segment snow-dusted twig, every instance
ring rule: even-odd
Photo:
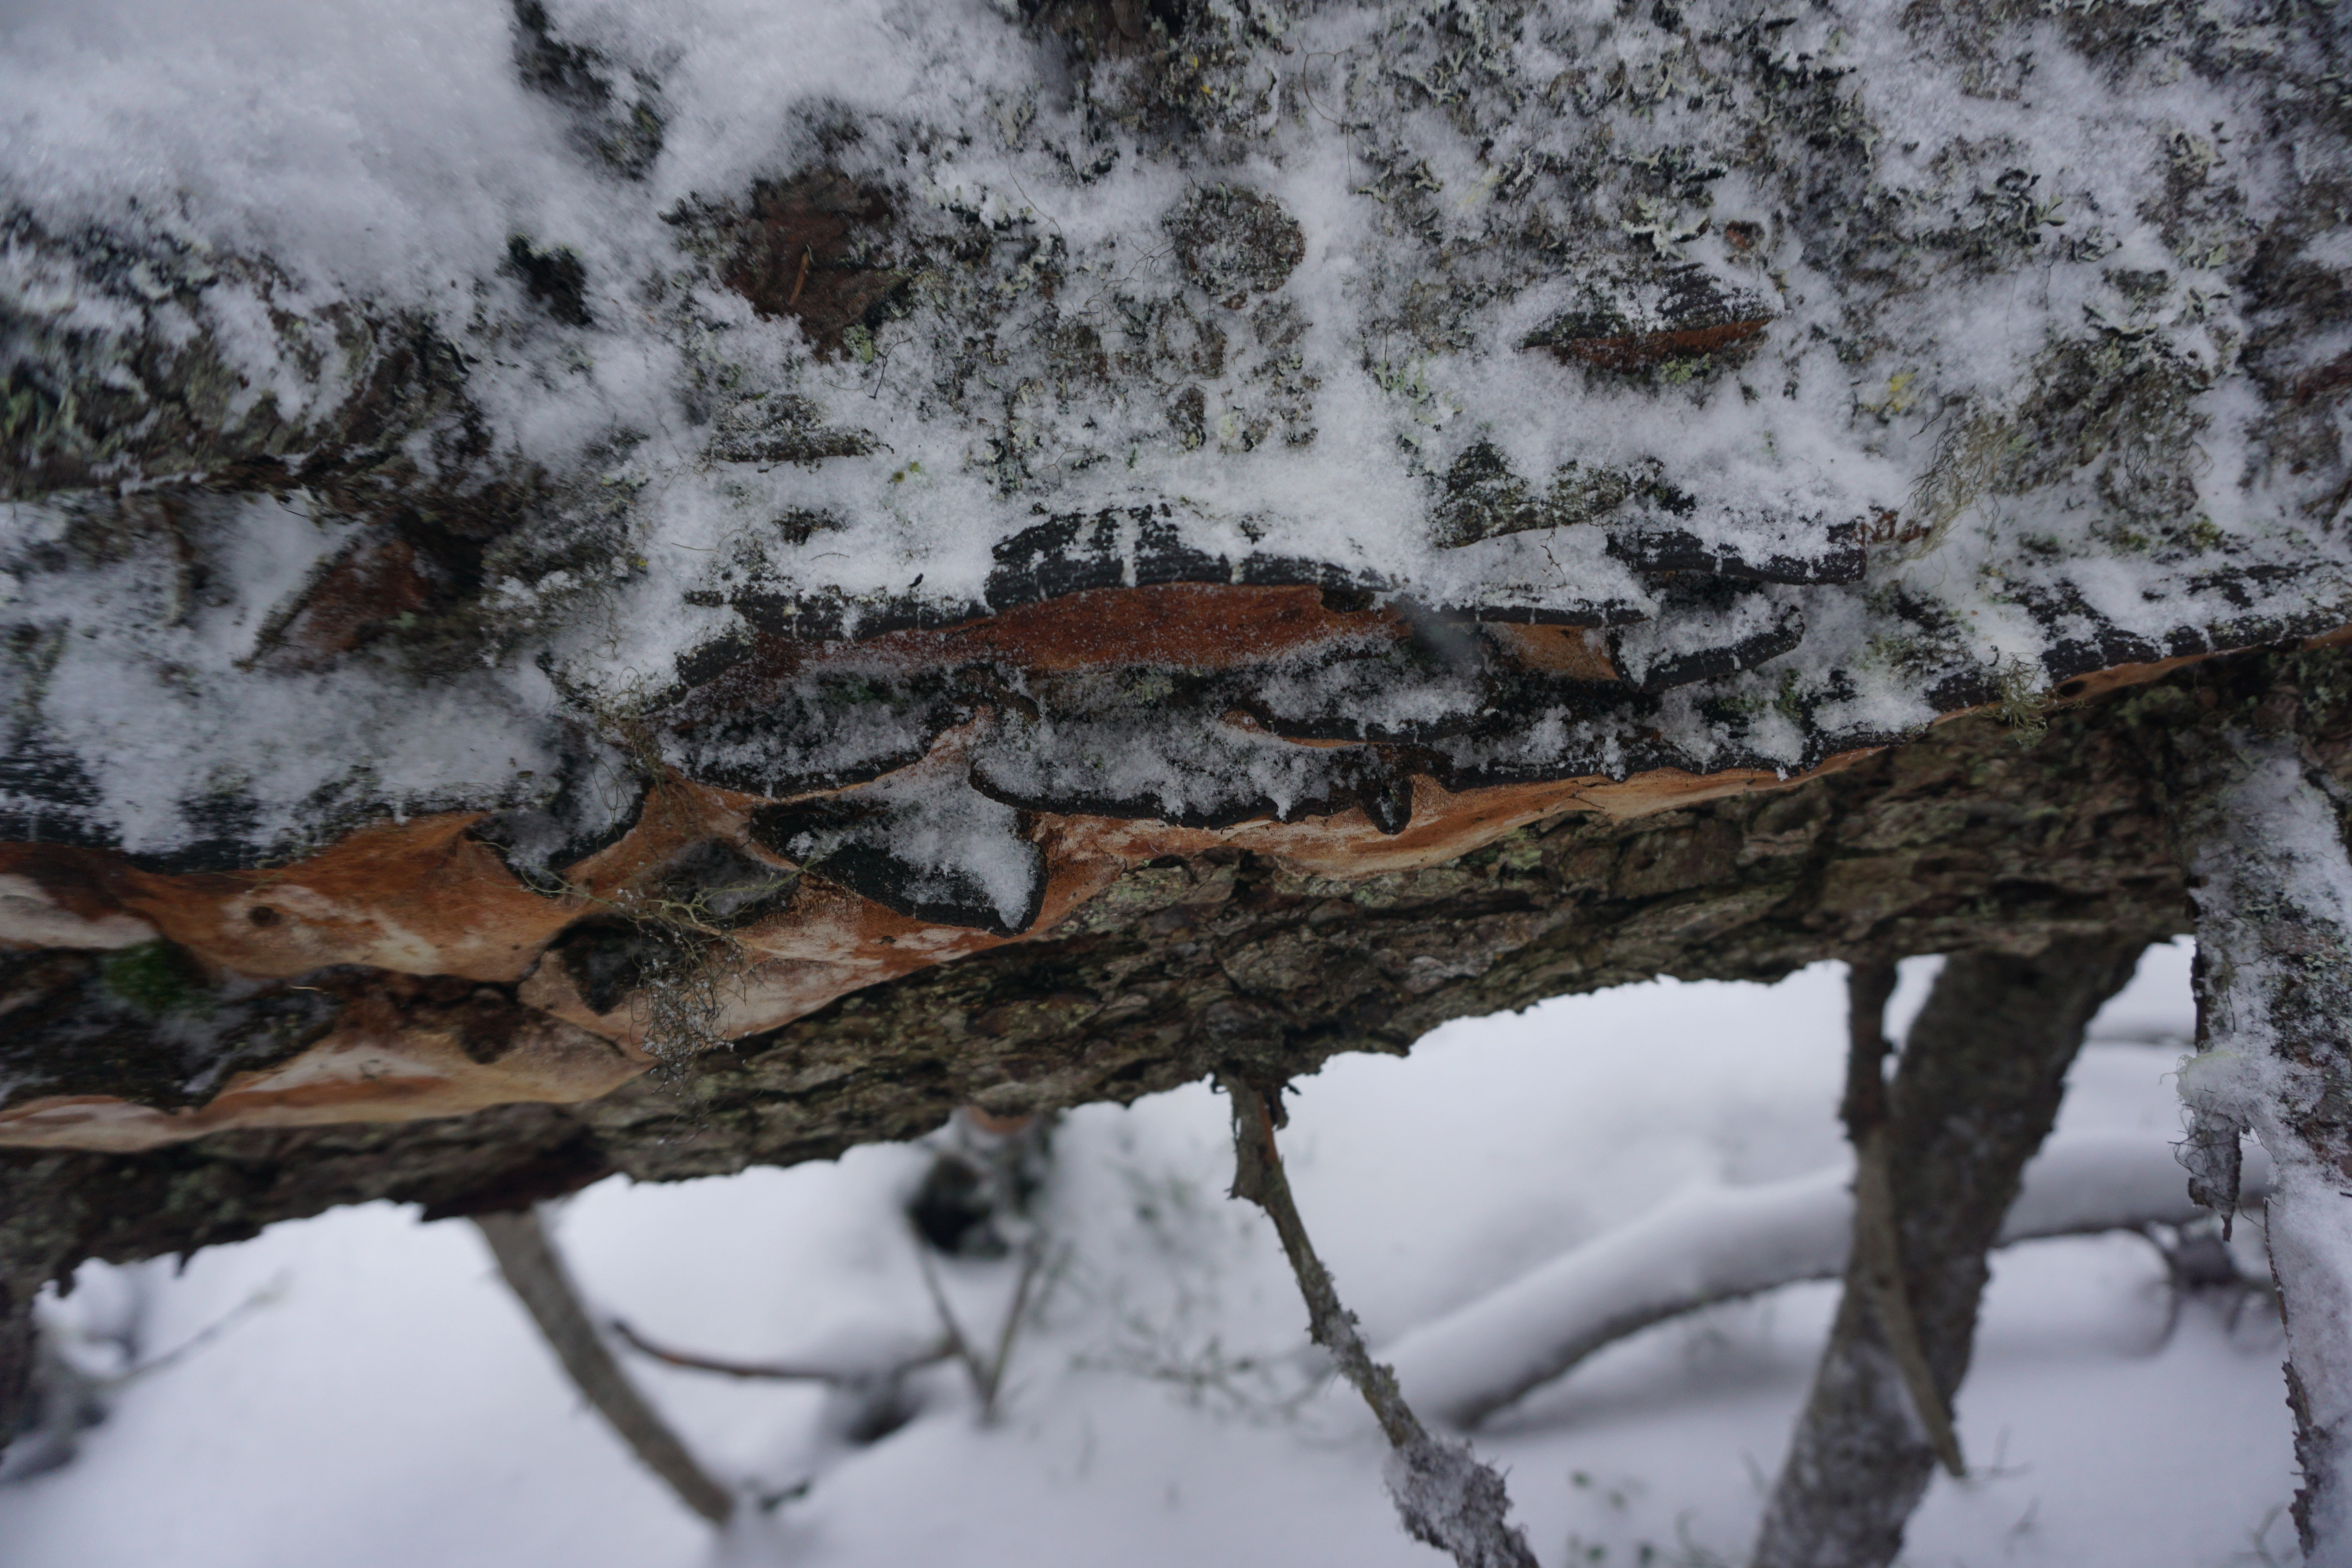
[[[626,1375],[598,1332],[535,1210],[473,1216],[505,1279],[528,1311],[572,1381],[642,1462],[662,1478],[688,1507],[714,1525],[724,1524],[733,1512],[735,1497],[707,1472]]]
[[[1273,1221],[1308,1310],[1311,1337],[1329,1352],[1340,1372],[1366,1400],[1392,1447],[1385,1479],[1409,1534],[1450,1553],[1462,1568],[1534,1568],[1536,1561],[1521,1531],[1508,1523],[1509,1500],[1502,1475],[1476,1458],[1467,1444],[1430,1435],[1409,1405],[1391,1368],[1371,1360],[1354,1315],[1341,1304],[1329,1274],[1312,1247],[1286,1181],[1275,1137],[1279,1088],[1271,1089],[1221,1072],[1219,1080],[1234,1105],[1236,1173],[1232,1195],[1256,1203]]]
[[[1847,1262],[1853,1215],[1851,1167],[1837,1166],[1772,1184],[1694,1190],[1666,1201],[1641,1220],[1586,1242],[1443,1317],[1412,1329],[1383,1349],[1414,1407],[1448,1425],[1471,1427],[1570,1372],[1601,1349],[1664,1321],[1794,1284],[1841,1277]],[[2028,1167],[2022,1191],[2005,1219],[1998,1244],[2193,1222],[2204,1213],[2187,1195],[2170,1148],[2145,1134],[2084,1133],[2054,1140]],[[2269,1163],[2256,1150],[2250,1163],[2244,1201],[2256,1202],[2267,1189]]]

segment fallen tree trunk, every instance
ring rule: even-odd
[[[831,1155],[856,1142],[920,1135],[969,1102],[1005,1114],[1158,1092],[1234,1060],[1299,1075],[1341,1048],[1401,1050],[1437,1023],[1655,975],[1769,981],[1822,958],[2044,944],[2066,934],[2112,927],[2158,940],[2184,931],[2190,918],[2147,771],[2113,699],[2059,712],[2028,745],[1996,718],[1960,721],[1823,779],[1633,819],[1575,811],[1533,825],[1457,863],[1353,883],[1301,874],[1239,851],[1129,871],[1094,903],[1041,938],[908,975],[833,1004],[807,1018],[575,1107],[522,1104],[425,1121],[213,1133],[136,1154],[0,1149],[0,1242],[24,1293],[83,1256],[125,1260],[246,1237],[260,1226],[346,1203],[394,1198],[441,1214],[511,1207],[517,1196],[552,1196],[613,1173],[666,1180]]]
[[[1909,1033],[1892,1085],[1883,1079],[1881,1016],[1889,986],[1857,984],[1846,1113],[1858,1154],[1853,1238],[1838,1315],[1763,1522],[1754,1558],[1757,1568],[1883,1568],[1900,1552],[1904,1529],[1938,1459],[1957,1473],[1965,1468],[1948,1414],[1969,1364],[1990,1251],[2018,1194],[2021,1176],[2054,1122],[2066,1071],[2096,1010],[2129,980],[2141,944],[2094,937],[2058,942],[2031,959],[1977,952],[1951,956]]]
[[[517,4],[368,57],[324,18],[240,52],[165,19],[79,18],[5,85],[27,113],[0,167],[0,998],[21,1025],[0,1071],[0,1141],[121,1152],[198,1135],[574,1103],[922,969],[1046,937],[1136,867],[1237,851],[1342,883],[1443,866],[1564,810],[1662,811],[1832,768],[1971,709],[2016,722],[2182,659],[2352,626],[2352,554],[2329,526],[2347,503],[2335,213],[2352,158],[2336,104],[2343,25],[2252,0],[2146,26],[2096,5],[2047,26],[2013,6],[1766,17],[1713,0],[1613,14],[1559,4],[1295,5],[1281,0],[849,7],[824,21],[705,0],[688,7]],[[194,42],[215,79],[91,142],[77,106],[127,79],[177,83]],[[376,159],[311,184],[286,173],[358,136]],[[266,76],[280,45],[327,60],[291,98]],[[2175,124],[2173,82],[2208,92],[2203,132]],[[284,118],[214,117],[244,92],[284,100]],[[1966,99],[1986,120],[1963,137],[1928,104]],[[2041,68],[2077,90],[2018,90]]]
[[[2011,754],[1983,711],[2030,739],[2053,711],[2202,657],[2352,626],[2342,400],[2343,17],[2271,5],[1847,7],[1779,18],[1716,0],[1615,11],[1556,4],[1031,3],[796,8],[518,3],[384,46],[322,12],[274,20],[80,11],[0,60],[18,129],[0,168],[0,1267],[14,1310],[73,1259],[198,1247],[331,1204],[394,1195],[446,1213],[508,1207],[608,1173],[700,1174],[922,1130],[961,1100],[1008,1112],[1143,1093],[1223,1067],[1277,1080],[1352,1045],[1397,1049],[1443,1018],[1662,973],[1769,977],[1800,962],[2179,929],[2179,879],[2136,778],[2100,750]]]
[[[1464,1427],[1475,1426],[1570,1373],[1597,1352],[1650,1327],[1695,1311],[1802,1282],[1840,1278],[1846,1268],[1853,1225],[1853,1174],[1848,1168],[1832,1168],[1774,1184],[1688,1192],[1433,1321],[1412,1328],[1382,1350],[1411,1402],[1432,1418]],[[2185,1193],[2172,1148],[2141,1135],[2106,1133],[2067,1136],[2045,1145],[2030,1164],[1993,1245],[2191,1223],[2207,1212]],[[2268,1163],[2257,1154],[2240,1197],[2252,1205],[2269,1191]]]
[[[89,1256],[122,1262],[242,1238],[272,1222],[380,1198],[423,1205],[429,1215],[488,1212],[561,1194],[614,1173],[659,1181],[829,1156],[857,1142],[919,1136],[970,1102],[1006,1114],[1148,1094],[1195,1079],[1228,1061],[1297,1076],[1342,1048],[1402,1049],[1437,1023],[1655,975],[1770,981],[1814,960],[1997,946],[2029,951],[2069,935],[2110,929],[2157,941],[2185,931],[2191,919],[2128,693],[2055,711],[2038,735],[1989,717],[1958,721],[1830,776],[1629,820],[1578,811],[1528,826],[1458,863],[1353,884],[1314,878],[1240,852],[1131,870],[1086,910],[1039,939],[920,972],[837,1002],[805,1019],[577,1106],[512,1105],[446,1119],[209,1134],[137,1154],[0,1149],[0,1262],[24,1311],[40,1284]],[[2352,710],[2313,702],[2328,764],[2352,777]]]

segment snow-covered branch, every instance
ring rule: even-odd
[[[2352,858],[2346,849],[2343,793],[2321,765],[2308,730],[2305,684],[2324,689],[2333,670],[2308,665],[2263,686],[2212,681],[2224,723],[2167,731],[2173,760],[2174,822],[2198,914],[2199,1047],[2180,1079],[2193,1130],[2185,1156],[2203,1200],[2226,1207],[2241,1184],[2241,1136],[2255,1132],[2277,1166],[2266,1234],[2287,1331],[2289,1400],[2297,1422],[2296,1454],[2303,1479],[2294,1510],[2308,1560],[2337,1568],[2352,1562],[2352,1205],[2344,1188],[2352,1166]]]
[[[1840,1166],[1769,1184],[1700,1189],[1676,1195],[1638,1220],[1586,1243],[1434,1321],[1409,1331],[1382,1351],[1416,1408],[1449,1424],[1470,1427],[1570,1371],[1599,1350],[1645,1328],[1710,1305],[1843,1273],[1851,1243],[1853,1210],[1851,1170]],[[2053,1140],[2028,1168],[2024,1186],[2000,1229],[2000,1246],[2055,1237],[2190,1222],[2205,1212],[2187,1196],[2172,1149],[2142,1134],[2084,1133]],[[2243,1195],[2250,1203],[2267,1191],[2267,1163],[2256,1153]]]

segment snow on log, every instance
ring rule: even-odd
[[[1841,1276],[1853,1237],[1852,1172],[1834,1168],[1780,1182],[1742,1188],[1704,1188],[1676,1195],[1637,1221],[1587,1242],[1443,1317],[1408,1331],[1382,1351],[1413,1406],[1433,1418],[1467,1428],[1565,1374],[1598,1350],[1658,1322],[1711,1305],[1801,1282]],[[2168,1146],[2131,1134],[2078,1134],[2055,1139],[2028,1166],[2022,1190],[2002,1225],[1999,1245],[2158,1224],[2184,1225],[2205,1212],[2184,1193],[2180,1168]],[[2250,1203],[2267,1191],[2267,1163],[2256,1162],[2244,1194]]]
[[[2015,721],[2212,653],[2352,626],[2344,400],[2342,17],[2272,5],[1822,6],[1781,17],[1724,0],[1617,12],[1559,0],[845,3],[315,5],[295,15],[43,0],[13,10],[0,64],[0,1004],[42,1026],[0,1101],[0,1141],[125,1151],[211,1131],[587,1100],[651,1064],[803,1019],[845,995],[1053,930],[1136,866],[1242,849],[1338,881],[1428,869],[1563,812],[1654,812],[1821,773],[1970,709]]]

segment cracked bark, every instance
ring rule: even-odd
[[[1844,1115],[1857,1149],[1855,1232],[1840,1310],[1761,1529],[1755,1568],[1883,1568],[1900,1551],[1905,1526],[1939,1458],[1957,1473],[1963,1466],[1948,1413],[1968,1366],[1990,1251],[2029,1162],[2054,1122],[2067,1069],[2097,1008],[2129,979],[2142,942],[2096,935],[2059,940],[2033,958],[1984,952],[1953,955],[1910,1033],[1893,1085],[1882,1079],[1882,1012],[1891,987],[1891,965],[1857,965],[1853,986],[1853,1047]]]
[[[0,1278],[24,1312],[40,1285],[89,1257],[122,1262],[243,1239],[273,1222],[375,1199],[421,1204],[429,1217],[512,1209],[620,1172],[640,1180],[677,1179],[834,1155],[855,1143],[919,1136],[966,1102],[1007,1114],[1157,1093],[1230,1065],[1266,1077],[1306,1075],[1340,1049],[1401,1050],[1438,1023],[1656,976],[1771,981],[1818,959],[1996,948],[2025,953],[2086,932],[2156,941],[2188,930],[2189,914],[2142,736],[2145,726],[2202,722],[2179,675],[2142,697],[2127,693],[2058,712],[2032,744],[1990,717],[1958,720],[1834,775],[1633,820],[1580,813],[1555,817],[1448,865],[1343,883],[1234,852],[1137,868],[1050,933],[848,995],[805,1019],[578,1106],[511,1105],[450,1119],[214,1134],[141,1154],[0,1151]],[[2332,692],[2309,703],[2308,721],[2326,766],[2352,777],[2352,707]],[[2333,652],[2305,657],[2311,669],[2334,668]]]

